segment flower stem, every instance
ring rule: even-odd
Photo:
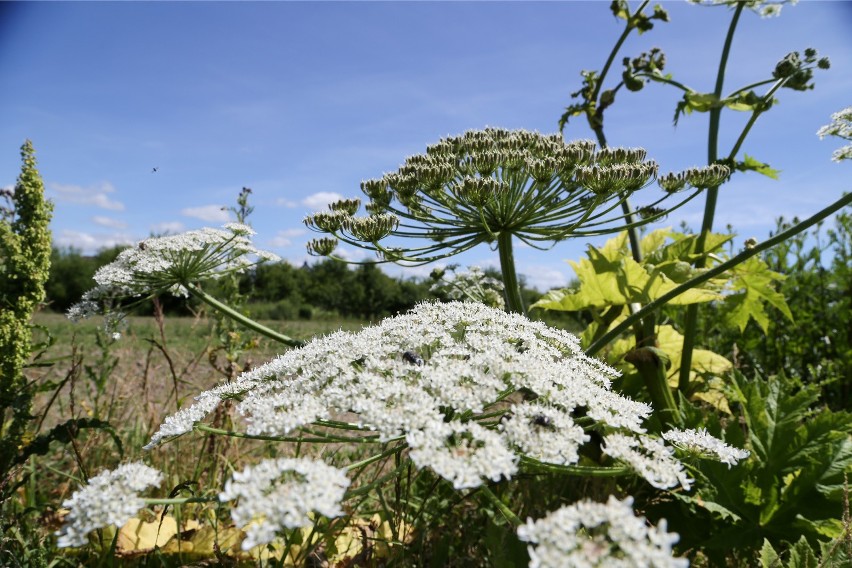
[[[498,248],[508,310],[514,312],[521,314],[526,314],[520,291],[520,286],[517,278],[512,247],[512,240],[513,236],[511,232],[501,231],[498,237]]]
[[[544,463],[534,459],[522,456],[521,463],[525,470],[536,472],[548,473],[586,477],[616,477],[628,475],[633,471],[629,468],[624,466],[605,467],[601,466],[563,465]]]
[[[482,485],[481,487],[477,488],[477,492],[484,497],[487,502],[501,512],[506,519],[511,522],[513,526],[517,527],[523,524],[523,521],[498,497],[486,486]]]
[[[692,355],[697,333],[698,313],[698,304],[692,304],[687,307],[684,325],[684,337],[682,348],[681,365],[679,375],[678,389],[682,392],[688,391],[692,364]],[[696,263],[697,268],[705,268],[704,254],[706,237],[712,229],[719,190],[718,186],[708,188],[706,198],[701,231],[696,246],[696,253],[702,255]],[[717,100],[721,100],[727,63],[735,31],[741,14],[747,3],[738,1],[727,34],[720,59],[714,93]],[[718,137],[722,107],[710,109],[708,140],[708,164],[715,164],[718,158]]]
[[[280,343],[293,347],[299,347],[305,344],[303,341],[297,340],[277,332],[238,312],[205,292],[200,288],[192,284],[186,283],[181,283],[189,292],[200,300],[234,320],[248,328],[260,334]]]
[[[143,501],[148,505],[180,505],[192,503],[206,503],[219,501],[216,497],[186,497],[184,498],[147,498]]]

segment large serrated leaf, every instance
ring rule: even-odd
[[[763,260],[757,257],[752,257],[732,268],[732,276],[729,286],[734,293],[727,296],[725,300],[725,321],[728,325],[738,327],[742,332],[750,320],[754,319],[764,332],[768,330],[768,315],[763,305],[768,303],[780,311],[792,322],[793,317],[783,295],[774,288],[773,283],[785,280],[785,276],[771,270]]]
[[[780,557],[767,539],[764,539],[762,547],[761,547],[759,559],[761,568],[779,568],[782,566]]]

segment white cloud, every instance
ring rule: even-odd
[[[113,185],[108,182],[104,182],[99,185],[85,187],[76,185],[72,185],[53,183],[48,184],[48,188],[53,192],[58,200],[85,205],[93,205],[100,208],[109,210],[120,211],[125,209],[124,203],[111,199],[108,195],[116,191]]]
[[[61,247],[72,247],[80,250],[86,253],[92,253],[105,248],[109,248],[119,245],[130,245],[136,242],[136,239],[125,233],[97,234],[88,233],[72,230],[62,230],[54,240],[57,245]]]
[[[569,278],[561,271],[546,265],[533,265],[531,264],[518,267],[518,272],[523,275],[527,286],[534,288],[541,292],[544,292],[553,288],[563,288],[568,284]]]
[[[275,237],[269,241],[269,245],[276,248],[286,248],[292,246],[292,240],[289,239],[279,234]]]
[[[123,229],[127,227],[126,223],[117,219],[112,218],[103,216],[93,216],[91,220],[96,224],[105,227],[117,229]]]
[[[293,242],[291,238],[303,235],[307,232],[306,229],[285,229],[277,232],[276,236],[271,240],[269,241],[269,245],[273,247],[282,248],[290,247]]]
[[[169,221],[155,224],[150,227],[150,232],[156,235],[180,233],[185,229],[184,224],[178,221]]]
[[[185,216],[198,219],[209,222],[214,222],[225,223],[231,221],[231,216],[229,210],[223,210],[222,206],[218,205],[203,205],[205,206],[191,207],[182,209],[181,214]]]
[[[315,211],[323,209],[327,207],[329,203],[335,202],[344,199],[343,195],[333,192],[318,192],[307,197],[300,202],[301,204],[311,208],[311,209]]]
[[[290,208],[295,208],[298,204],[297,202],[284,198],[279,198],[275,201],[276,205],[285,207]]]

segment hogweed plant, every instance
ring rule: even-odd
[[[218,495],[147,501],[154,504],[211,501],[226,506],[236,501],[231,512],[233,523],[246,531],[243,550],[274,543],[280,548],[295,528],[315,523],[319,514],[328,517],[357,515],[357,504],[380,495],[383,487],[406,480],[411,468],[430,471],[460,495],[478,495],[521,531],[520,536],[531,543],[531,566],[579,566],[567,548],[564,562],[555,560],[548,521],[525,524],[491,489],[522,474],[583,477],[619,477],[636,475],[660,490],[685,491],[690,489],[689,463],[676,457],[680,447],[689,458],[709,457],[731,464],[748,454],[699,431],[670,433],[674,445],[647,433],[643,423],[652,409],[610,389],[617,371],[582,353],[577,337],[522,316],[471,302],[426,304],[356,333],[341,331],[313,341],[197,396],[196,402],[166,419],[146,446],[149,450],[191,431],[288,444],[295,457],[268,459],[233,475]],[[590,540],[574,538],[578,548],[598,550],[599,566],[645,558],[654,566],[683,566],[685,561],[670,556],[676,536],[646,525],[631,514],[630,501],[611,501],[608,505],[580,504],[556,516],[570,516],[587,509],[595,513],[581,519]],[[61,533],[63,545],[80,544],[80,534],[117,521],[97,495],[136,505],[141,484],[122,483],[123,497],[86,488],[65,503],[73,512]],[[220,430],[204,423],[224,401],[232,401],[236,415],[234,430]],[[361,448],[357,461],[342,464],[344,452],[309,452],[308,446],[347,444]],[[412,523],[418,512],[404,507],[395,513]]]
[[[203,289],[201,282],[220,279],[236,273],[242,273],[259,263],[279,259],[276,255],[255,248],[250,239],[254,232],[250,227],[239,223],[228,223],[221,229],[205,228],[174,235],[147,239],[121,252],[115,261],[98,269],[94,277],[97,286],[85,293],[81,301],[70,308],[67,315],[72,321],[98,314],[104,314],[106,330],[116,337],[120,336],[117,327],[128,310],[150,298],[162,294],[172,294],[180,296],[193,296],[256,332],[287,345],[298,345],[300,342],[260,324],[218,300]]]
[[[641,209],[639,217],[626,216],[620,207],[630,196],[657,180],[658,163],[646,159],[646,151],[640,148],[611,148],[596,150],[593,142],[585,140],[565,142],[559,134],[544,135],[531,131],[488,128],[446,138],[426,148],[426,153],[408,157],[398,171],[361,183],[361,189],[369,200],[365,206],[368,216],[355,216],[361,204],[360,199],[349,199],[330,204],[330,210],[306,217],[305,224],[313,230],[331,235],[308,243],[308,253],[332,257],[338,241],[378,253],[380,262],[416,265],[434,262],[466,251],[484,243],[498,250],[508,310],[525,314],[514,261],[514,240],[538,249],[548,249],[564,239],[609,234],[657,220],[697,196],[706,187],[721,183],[729,174],[728,168],[716,165],[659,176],[662,193]],[[404,244],[408,238],[427,242],[421,246]]]

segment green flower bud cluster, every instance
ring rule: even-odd
[[[342,228],[344,223],[351,215],[344,211],[335,211],[319,212],[304,218],[305,225],[314,230],[322,232],[331,233],[337,232]]]
[[[809,83],[813,76],[813,66],[823,70],[830,69],[830,62],[827,57],[819,58],[817,50],[812,48],[807,48],[804,52],[804,57],[795,51],[788,54],[777,63],[772,75],[776,79],[786,79],[783,87],[801,91],[807,90],[813,88],[813,84]]]
[[[726,181],[730,175],[730,168],[720,164],[714,164],[709,166],[690,168],[682,172],[671,172],[658,178],[658,184],[667,192],[672,193],[680,191],[687,187],[699,189],[705,189],[711,187],[717,187]]]
[[[635,76],[642,73],[646,74],[661,75],[666,63],[666,56],[660,49],[655,47],[648,52],[643,52],[637,57],[633,58],[625,57],[623,61],[624,70],[622,74],[624,85],[629,91],[639,91],[644,87],[645,78]]]
[[[376,242],[386,237],[395,231],[399,225],[399,220],[394,214],[383,213],[364,217],[347,217],[343,223],[342,228],[353,236],[358,240],[364,242]]]
[[[330,210],[343,212],[350,216],[355,214],[361,206],[361,200],[357,198],[352,199],[345,199],[329,204]]]
[[[656,176],[658,169],[657,162],[641,162],[639,163],[618,163],[607,166],[596,165],[579,167],[576,172],[575,177],[577,184],[588,189],[597,195],[605,195],[627,191],[634,191],[640,189]]]
[[[502,192],[508,191],[508,187],[506,183],[490,177],[465,177],[461,182],[452,186],[452,190],[460,201],[480,207],[493,200]]]
[[[659,167],[642,148],[607,148],[597,151],[594,142],[587,140],[565,141],[560,134],[543,134],[529,131],[487,128],[445,138],[427,147],[425,153],[408,157],[398,170],[360,183],[361,190],[367,198],[365,208],[370,216],[359,218],[354,216],[359,203],[349,199],[305,219],[306,226],[316,231],[329,234],[347,244],[373,250],[385,261],[426,263],[462,252],[482,243],[495,243],[504,248],[513,237],[536,248],[546,247],[571,236],[593,236],[623,230],[626,225],[647,222],[627,215],[619,205],[631,195],[656,179]],[[426,241],[425,245],[394,252],[377,242],[389,236],[419,238]],[[316,255],[328,246],[312,242],[308,251]],[[671,194],[667,192],[649,207],[656,207]]]
[[[308,242],[306,246],[309,254],[313,256],[325,257],[331,255],[338,245],[338,240],[335,238],[320,238],[318,239],[314,239]]]

